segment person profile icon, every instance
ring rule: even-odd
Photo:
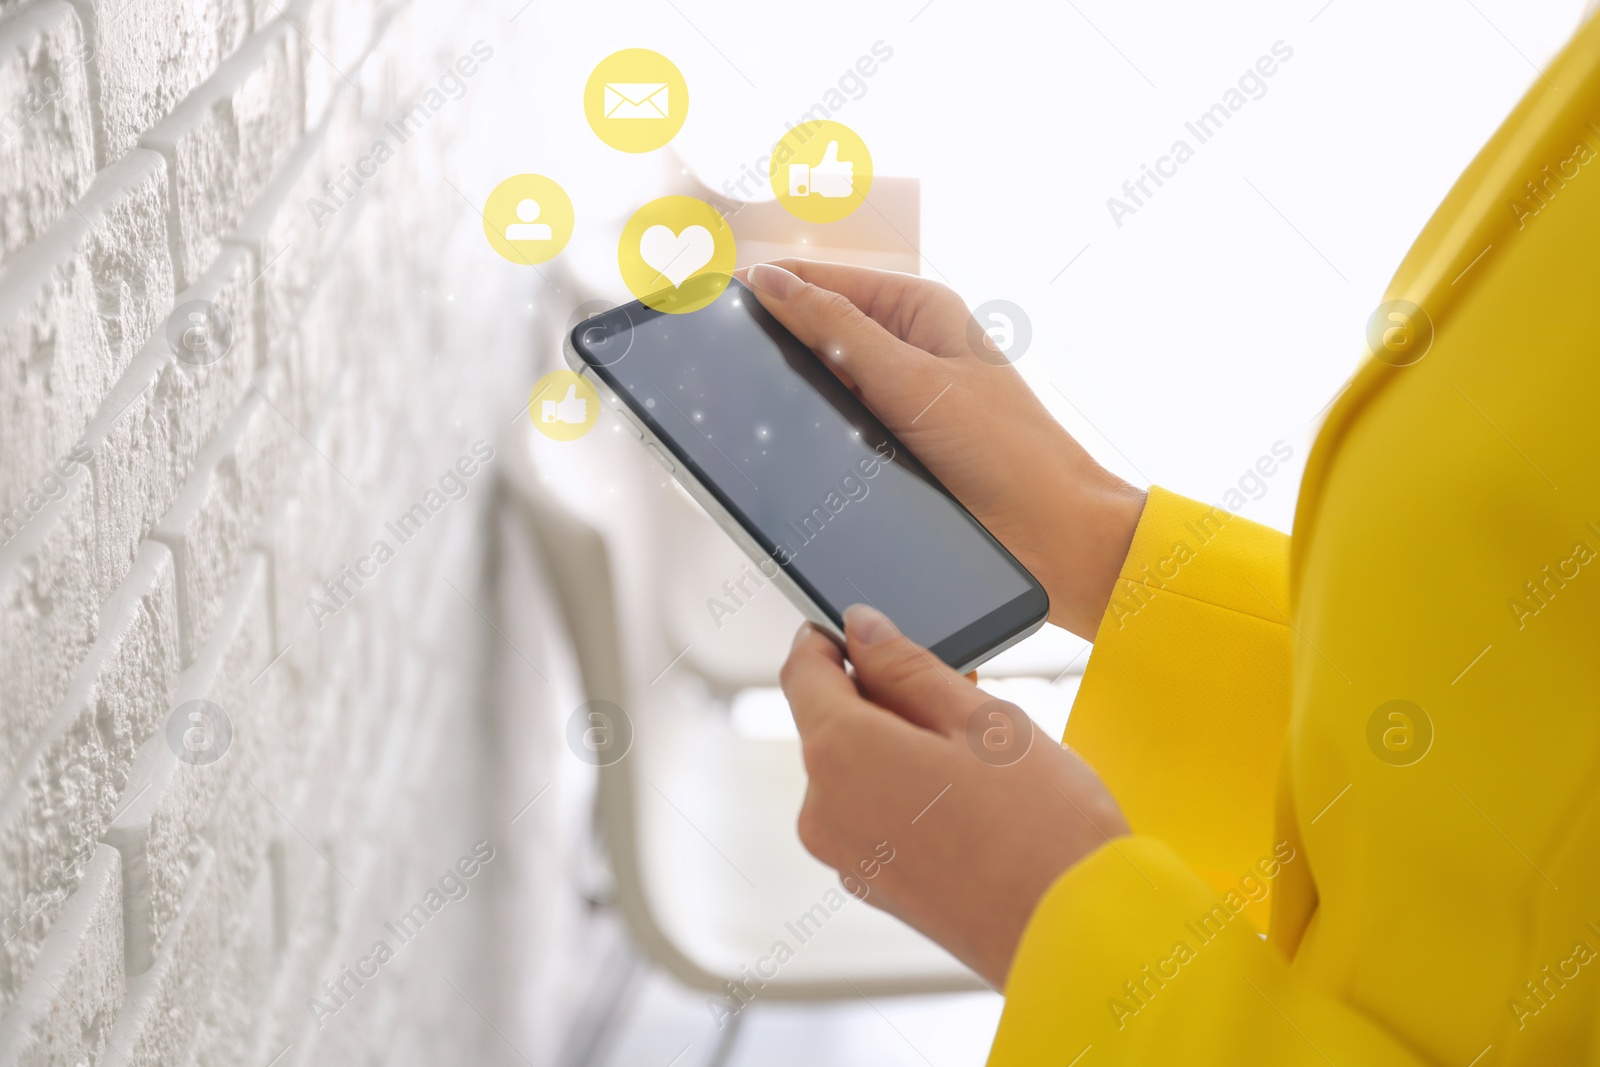
[[[540,212],[540,206],[536,200],[526,197],[517,204],[516,213],[521,222],[509,225],[505,232],[506,239],[511,241],[522,240],[547,241],[553,239],[553,231],[549,225],[535,222]]]
[[[546,262],[559,254],[566,246],[574,230],[574,210],[570,197],[556,182],[542,175],[527,173],[509,176],[497,184],[483,203],[481,217],[484,236],[496,254],[513,264],[531,265]]]

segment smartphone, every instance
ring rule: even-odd
[[[636,436],[814,625],[842,640],[842,611],[855,602],[871,605],[889,617],[903,633],[964,673],[1037,630],[1048,616],[1048,597],[1040,584],[815,355],[768,312],[745,286],[731,278],[719,297],[698,311],[671,315],[635,301],[575,325],[564,346],[568,363],[610,401]]]

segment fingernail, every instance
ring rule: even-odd
[[[751,266],[748,276],[751,285],[762,292],[781,300],[787,299],[797,291],[803,283],[799,277],[783,268],[767,263],[762,263]]]
[[[803,622],[798,629],[792,642],[791,649],[798,646],[812,631],[811,623],[807,622]]]
[[[872,645],[897,635],[898,632],[891,621],[881,613],[866,604],[857,604],[849,607],[845,613],[846,626],[850,635],[863,644]]]

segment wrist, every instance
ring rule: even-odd
[[[1046,574],[1038,574],[1050,597],[1050,621],[1089,641],[1094,639],[1131,545],[1145,505],[1147,492],[1128,484],[1096,465],[1092,472],[1073,480],[1072,488],[1058,500],[1052,528],[1054,548]]]

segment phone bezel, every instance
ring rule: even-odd
[[[606,362],[592,351],[582,335],[595,328],[610,329],[620,319],[631,329],[668,314],[637,300],[576,324],[564,340],[563,353],[574,370],[602,389],[627,417],[633,431],[646,443],[671,454],[670,472],[731,536],[744,552],[770,576],[808,619],[842,641],[843,631],[842,608],[827,602],[793,565],[779,561],[774,552],[776,547],[662,427],[651,412],[620,384],[610,369],[628,355]],[[932,485],[1026,581],[1028,588],[1021,594],[931,646],[929,650],[956,670],[967,672],[1037,631],[1049,616],[1048,596],[1042,585],[858,398],[846,390],[843,394],[857,405],[859,412],[840,411],[860,430],[864,421],[875,437],[893,444],[896,464],[908,461],[916,473]],[[830,368],[779,323],[737,278],[726,283],[742,294],[741,304],[769,336],[775,328],[793,339],[796,356],[810,361],[814,369],[837,380]],[[762,564],[769,559],[779,573],[772,576]]]

